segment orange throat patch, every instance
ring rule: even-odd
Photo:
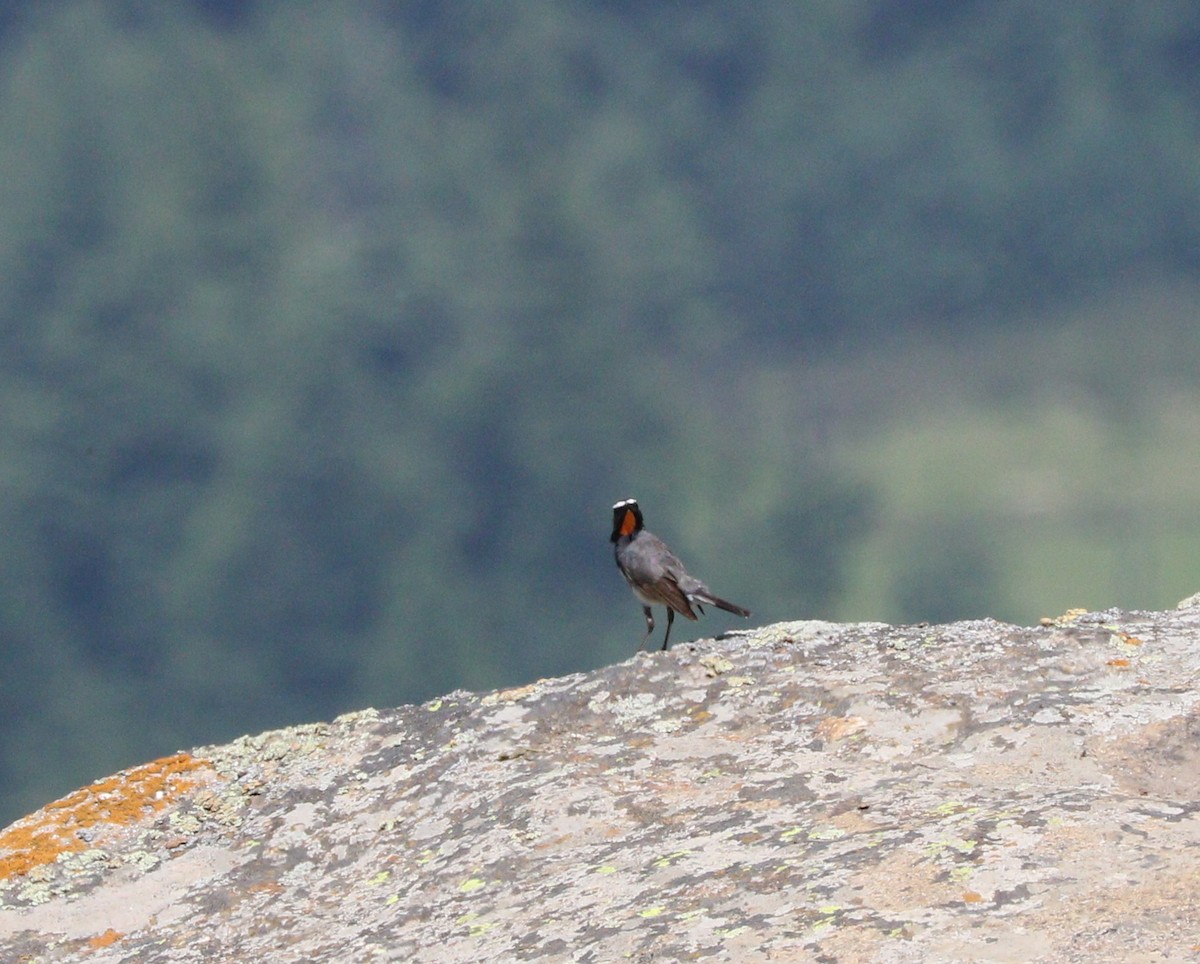
[[[628,536],[632,534],[636,526],[636,517],[632,510],[627,509],[623,517],[619,530],[620,536]]]

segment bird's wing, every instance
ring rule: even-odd
[[[652,584],[639,586],[643,597],[651,598],[692,620],[698,620],[689,600],[672,577],[664,575]]]
[[[627,569],[627,577],[644,599],[664,605],[692,620],[698,619],[687,596],[680,586],[680,582],[689,578],[680,562],[661,540],[649,533],[644,533],[631,547],[634,551],[628,553],[623,560]]]

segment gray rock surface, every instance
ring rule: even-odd
[[[7,961],[672,961],[698,958],[733,961],[1165,961],[1200,959],[1200,608],[1164,613],[1074,613],[1032,629],[979,620],[924,628],[796,622],[635,658],[605,669],[488,694],[457,692],[423,705],[360,713],[183,753],[114,775],[44,808],[0,833],[0,959]]]

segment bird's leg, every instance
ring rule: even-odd
[[[652,633],[655,625],[651,608],[648,606],[643,606],[643,610],[647,623],[647,632],[637,650],[640,652]]]
[[[667,651],[669,636],[675,613],[673,609],[667,606],[668,619],[668,623],[666,632],[664,636],[662,651]]]

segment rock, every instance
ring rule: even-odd
[[[981,621],[922,627],[789,623],[637,657],[605,669],[483,695],[459,691],[420,706],[361,713],[177,754],[85,787],[0,833],[0,959],[111,962],[291,961],[684,960],[1058,961],[1186,959],[1200,953],[1200,608],[1165,613],[1073,613],[1031,629]]]

